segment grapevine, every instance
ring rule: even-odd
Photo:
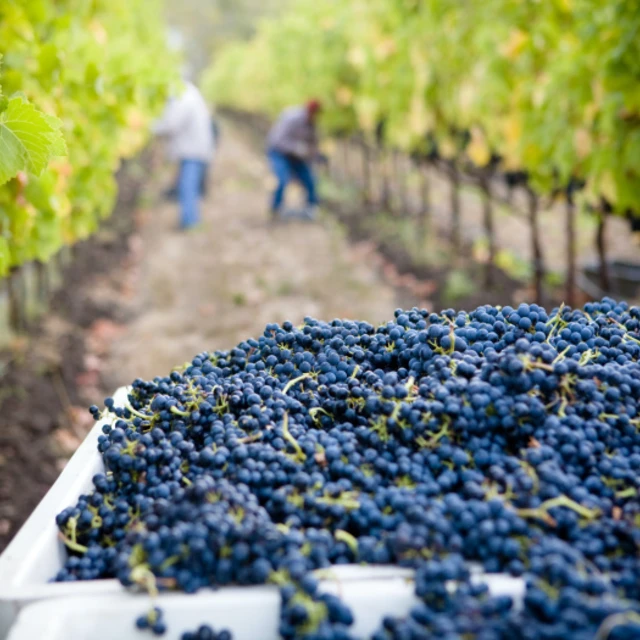
[[[637,90],[637,75],[640,68],[640,14],[629,0],[602,3],[595,0],[574,0],[570,2],[516,3],[506,0],[469,3],[363,0],[318,3],[310,0],[295,0],[285,15],[265,21],[252,42],[231,45],[215,59],[204,81],[219,104],[275,115],[283,107],[317,94],[326,102],[324,124],[331,133],[364,132],[372,142],[384,122],[384,140],[389,146],[424,154],[431,153],[434,140],[440,158],[461,163],[464,159],[483,169],[499,158],[502,171],[523,172],[537,192],[547,194],[569,186],[577,179],[585,184],[581,199],[599,210],[603,200],[617,212],[637,209],[640,155],[640,100]]]
[[[84,238],[96,230],[101,220],[111,212],[117,190],[114,175],[122,159],[134,155],[146,140],[148,120],[160,109],[175,78],[176,60],[167,51],[158,2],[154,0],[116,0],[112,2],[73,0],[52,3],[44,0],[21,2],[10,0],[0,6],[0,84],[2,88],[0,108],[0,277],[29,260],[47,261],[62,248]]]

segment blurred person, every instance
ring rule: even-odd
[[[310,100],[307,104],[286,108],[268,134],[267,143],[267,153],[271,167],[277,179],[277,185],[272,197],[271,208],[271,217],[274,221],[280,216],[287,186],[292,179],[297,179],[305,189],[307,197],[306,217],[313,220],[316,215],[318,202],[316,190],[316,183],[311,164],[318,156],[318,140],[316,128],[317,118],[322,106],[318,100]]]
[[[210,112],[204,99],[197,87],[187,79],[182,94],[169,100],[163,115],[153,126],[153,132],[157,135],[166,137],[168,141],[168,153],[170,158],[179,163],[179,172],[177,184],[177,195],[181,210],[180,228],[184,230],[195,227],[200,221],[199,200],[203,194],[206,177],[214,152],[214,139]]]
[[[180,173],[179,166],[172,185],[164,193],[164,197],[169,200],[178,200],[178,188]],[[217,151],[220,144],[220,128],[218,123],[214,116],[211,123],[212,128],[214,149]],[[209,186],[208,182],[211,163],[210,162],[202,179],[200,186],[200,194],[202,198],[205,198],[208,192]]]

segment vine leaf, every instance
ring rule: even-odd
[[[6,108],[0,112],[0,185],[5,183],[21,171],[26,171],[39,176],[52,158],[66,154],[66,146],[60,130],[62,124],[57,118],[44,114],[22,96],[10,97],[6,103]]]

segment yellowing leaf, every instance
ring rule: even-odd
[[[102,46],[106,46],[108,39],[108,34],[103,25],[97,20],[93,20],[88,26],[89,30],[92,34],[98,44]]]
[[[533,87],[531,97],[533,105],[537,108],[539,108],[543,105],[545,101],[547,96],[548,78],[544,74],[540,74],[537,79],[536,83]]]
[[[605,89],[601,78],[597,77],[593,79],[591,84],[592,88],[592,92],[595,105],[599,108],[603,101],[605,94]]]
[[[364,96],[357,99],[354,106],[356,111],[358,121],[360,128],[367,132],[371,132],[375,130],[377,124],[378,114],[378,101],[373,98]]]
[[[439,147],[440,153],[443,157],[449,159],[455,157],[457,149],[455,143],[451,139],[447,137],[442,140]]]
[[[334,28],[335,26],[335,19],[332,17],[328,16],[326,17],[320,21],[320,25],[323,30],[328,31]]]
[[[521,122],[515,114],[512,114],[505,119],[503,127],[505,142],[509,147],[514,148],[518,146],[520,142],[522,134]]]
[[[478,127],[473,127],[471,130],[471,140],[467,147],[466,152],[468,156],[475,165],[479,167],[483,167],[487,165],[491,158],[491,153],[484,135]]]
[[[592,147],[592,140],[590,132],[582,127],[575,130],[574,137],[574,147],[579,158],[583,159],[591,153]]]
[[[600,110],[598,105],[595,101],[585,106],[584,111],[584,120],[586,124],[592,124],[594,121]]]
[[[336,100],[340,106],[350,106],[353,101],[353,91],[349,87],[345,86],[339,86],[336,90]]]
[[[347,58],[350,64],[359,69],[363,68],[366,64],[367,59],[367,55],[364,48],[355,46],[350,49],[348,53]]]
[[[468,111],[474,103],[477,92],[477,86],[475,82],[465,82],[460,88],[458,92],[458,102],[462,112]]]
[[[605,171],[600,177],[598,184],[599,193],[609,202],[614,204],[617,200],[617,187],[612,171]]]
[[[420,95],[414,94],[411,103],[408,120],[410,133],[417,137],[422,137],[433,125],[433,118],[430,113],[425,102]]]
[[[374,51],[377,60],[381,61],[386,59],[392,55],[396,50],[396,45],[395,41],[391,38],[385,38],[376,44]]]
[[[128,127],[134,130],[140,130],[144,128],[146,124],[146,120],[142,112],[139,108],[133,107],[128,111],[126,119]]]
[[[518,29],[513,29],[507,41],[501,49],[502,55],[508,59],[513,60],[517,58],[521,54],[529,39],[529,36],[524,32]]]
[[[428,85],[431,74],[431,67],[429,66],[427,54],[423,47],[416,44],[411,47],[410,55],[412,71],[416,88],[418,91],[423,89]]]

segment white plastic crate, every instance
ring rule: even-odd
[[[148,632],[140,632],[135,627],[135,618],[149,609],[150,601],[149,596],[129,596],[118,595],[102,598],[74,598],[31,605],[23,609],[9,636],[9,640],[130,640],[152,637]],[[203,623],[208,623],[216,629],[226,628],[232,631],[234,640],[278,640],[280,600],[278,589],[273,587],[236,587],[194,596],[180,595],[164,595],[158,599],[168,626],[167,640],[178,640],[184,631],[193,630]],[[377,612],[404,614],[413,605],[412,586],[400,579],[378,582],[347,582],[339,588],[343,598],[351,605],[356,619],[354,631],[358,637],[367,637],[376,629],[379,618]]]
[[[135,629],[135,619],[151,607],[151,599],[145,595],[121,595],[98,598],[84,597],[42,602],[23,608],[7,640],[139,640],[151,635]],[[280,601],[278,589],[274,587],[232,587],[213,592],[209,591],[195,595],[163,594],[155,602],[163,609],[168,629],[165,640],[179,640],[184,631],[193,630],[205,622],[217,629],[226,628],[232,631],[234,640],[278,640]],[[351,607],[355,620],[351,631],[355,637],[366,639],[378,628],[384,615],[405,616],[417,602],[413,592],[413,581],[400,578],[322,582],[320,589],[337,594]],[[521,596],[523,587],[522,581],[497,575],[491,577],[489,581],[492,592]]]
[[[70,583],[55,583],[49,582],[64,564],[67,554],[64,544],[59,539],[55,516],[66,507],[74,505],[81,494],[89,492],[93,488],[92,477],[104,470],[102,459],[97,450],[97,440],[102,431],[103,421],[99,421],[92,429],[70,460],[57,480],[0,557],[0,638],[4,638],[20,610],[27,604],[46,599],[63,597],[106,596],[124,594],[125,590],[117,580],[100,580]],[[334,572],[342,581],[408,576],[412,572],[394,567],[376,567],[342,566],[335,568]],[[113,396],[116,406],[124,406],[127,401],[128,388],[119,388]]]
[[[79,629],[77,638],[128,638],[112,631],[104,636],[83,635],[89,623],[82,614],[76,621],[77,613],[95,609],[96,620],[103,616],[127,634],[130,620],[121,620],[120,607],[129,612],[144,610],[144,596],[127,593],[117,580],[101,580],[66,583],[50,582],[64,563],[68,553],[59,538],[54,516],[67,507],[74,505],[81,494],[92,491],[92,476],[104,470],[102,459],[97,450],[97,442],[103,423],[98,421],[66,466],[58,479],[0,557],[0,639],[4,638],[22,610],[29,605],[10,638],[57,638],[58,623],[53,621],[32,635],[13,635],[54,615],[66,616]],[[343,565],[332,568],[331,582],[325,583],[325,588],[343,590],[357,611],[360,606],[363,612],[398,613],[409,609],[412,601],[413,586],[410,581],[413,571],[391,566],[369,566]],[[215,619],[207,617],[210,605],[212,612],[237,610],[227,604],[233,599],[243,611],[254,610],[249,605],[256,598],[267,606],[276,591],[269,587],[255,588],[229,588],[214,592],[206,589],[195,595],[161,594],[160,599],[163,607],[165,601],[177,628],[186,628],[188,624],[182,624],[180,608],[185,605],[185,617],[202,610],[202,622]],[[487,576],[492,591],[517,595],[523,588],[521,581],[513,581],[505,576]],[[278,605],[261,612],[261,629],[267,629],[270,620],[277,615]],[[117,407],[127,403],[127,388],[121,388],[113,396]],[[242,635],[245,621],[238,619],[240,639],[245,637],[255,640],[264,636]],[[52,603],[32,604],[53,599],[66,598]]]

